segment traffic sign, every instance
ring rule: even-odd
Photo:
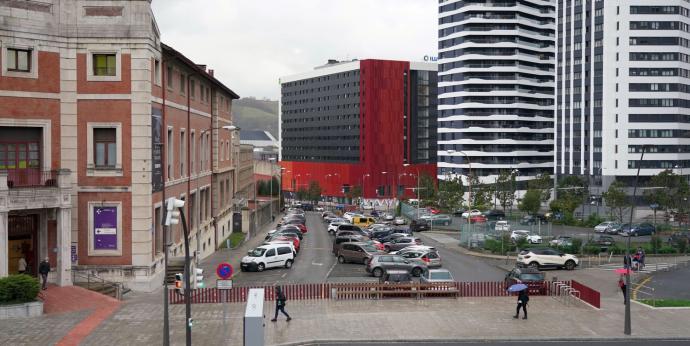
[[[220,290],[227,289],[232,289],[233,281],[231,280],[220,280],[220,279],[216,281],[216,288]]]
[[[216,270],[217,276],[221,279],[226,280],[232,277],[234,270],[232,266],[228,263],[227,262],[223,262],[218,265]]]

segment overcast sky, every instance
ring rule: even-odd
[[[153,0],[153,8],[161,33],[163,42],[175,48],[197,63],[206,64],[215,71],[215,76],[241,96],[277,99],[279,95],[279,77],[308,71],[330,59],[376,58],[421,61],[425,55],[436,56],[437,0]]]

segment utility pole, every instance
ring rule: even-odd
[[[630,239],[633,234],[628,234],[626,245],[626,250],[624,263],[628,263],[626,272],[626,284],[625,307],[624,335],[631,335],[631,313],[630,304],[631,284],[631,280],[630,276],[632,268],[631,267],[632,264],[630,260]],[[640,158],[638,162],[638,168],[633,191],[630,218],[630,229],[632,230],[636,193],[637,187],[638,185],[640,172],[645,152],[646,146],[642,145]]]
[[[190,280],[192,275],[190,265],[191,263],[189,251],[189,234],[187,225],[183,210],[185,203],[185,201],[172,197],[167,200],[167,212],[165,221],[165,225],[168,226],[182,222],[184,235],[185,257],[185,263],[184,274],[185,286],[184,295],[186,310],[186,346],[192,346],[191,335],[191,328],[192,324],[191,313],[191,303],[190,299],[191,289],[191,284]]]

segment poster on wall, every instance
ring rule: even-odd
[[[95,207],[93,219],[94,221],[94,250],[117,250],[117,207]]]
[[[152,108],[151,130],[152,132],[152,168],[152,191],[155,192],[162,191],[163,187],[163,178],[162,155],[162,111],[156,108]]]

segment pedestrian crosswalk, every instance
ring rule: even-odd
[[[671,269],[677,265],[676,263],[651,263],[646,265],[641,269],[633,272],[649,274],[658,271],[666,271]],[[622,269],[623,265],[619,263],[610,263],[606,264],[600,265],[596,268],[603,270],[609,271],[613,271],[617,269]]]

